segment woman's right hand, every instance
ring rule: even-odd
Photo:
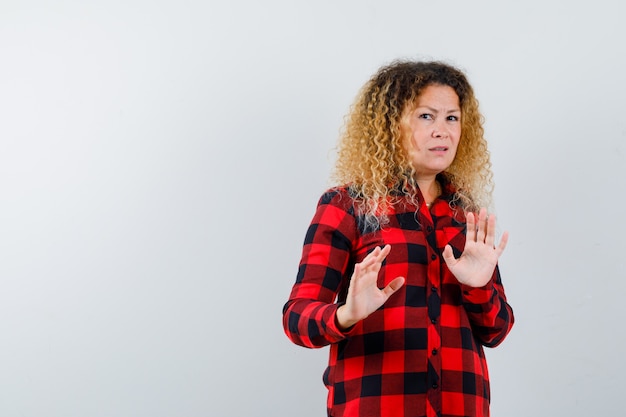
[[[341,329],[345,330],[367,317],[385,303],[391,295],[401,288],[404,283],[404,277],[398,277],[393,280],[383,289],[378,288],[377,284],[378,274],[384,260],[391,250],[391,245],[387,245],[382,248],[377,247],[364,258],[362,262],[356,264],[350,283],[345,304],[339,307],[336,313],[337,322]]]

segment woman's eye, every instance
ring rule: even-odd
[[[449,115],[447,119],[450,121],[457,121],[460,119],[458,118],[460,117],[456,116],[451,115],[450,117]]]
[[[430,114],[421,114],[420,113],[419,118],[427,120],[432,120],[432,115]]]

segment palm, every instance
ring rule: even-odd
[[[487,284],[491,278],[499,258],[506,246],[508,238],[508,232],[504,233],[499,245],[495,247],[495,216],[491,215],[487,216],[485,209],[481,209],[479,213],[477,225],[473,213],[468,213],[467,218],[467,234],[465,248],[460,258],[455,258],[449,245],[444,250],[443,257],[449,269],[460,283],[473,287],[481,287]]]
[[[361,263],[355,265],[355,269],[351,279],[345,305],[340,308],[337,312],[337,318],[341,326],[346,328],[365,318],[375,311],[386,302],[389,297],[402,286],[404,279],[401,277],[396,278],[383,289],[378,288],[377,284],[378,274],[381,268],[383,261],[390,251],[391,247],[387,245],[383,248],[377,248],[365,257]]]

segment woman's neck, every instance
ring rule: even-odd
[[[430,205],[436,198],[440,196],[442,191],[439,183],[436,179],[436,176],[425,178],[421,178],[416,181],[424,199],[427,205]]]

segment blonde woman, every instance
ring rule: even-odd
[[[315,349],[330,345],[329,363],[323,379],[328,391],[328,415],[336,417],[489,416],[490,393],[489,380],[483,347],[493,347],[501,343],[514,324],[513,312],[506,299],[497,263],[509,239],[506,231],[496,243],[494,216],[487,214],[492,188],[490,162],[477,100],[465,75],[459,69],[441,62],[396,61],[381,68],[364,86],[352,107],[339,143],[337,163],[334,176],[337,186],[327,191],[320,199],[305,240],[297,278],[282,314],[286,335],[296,344]]]

